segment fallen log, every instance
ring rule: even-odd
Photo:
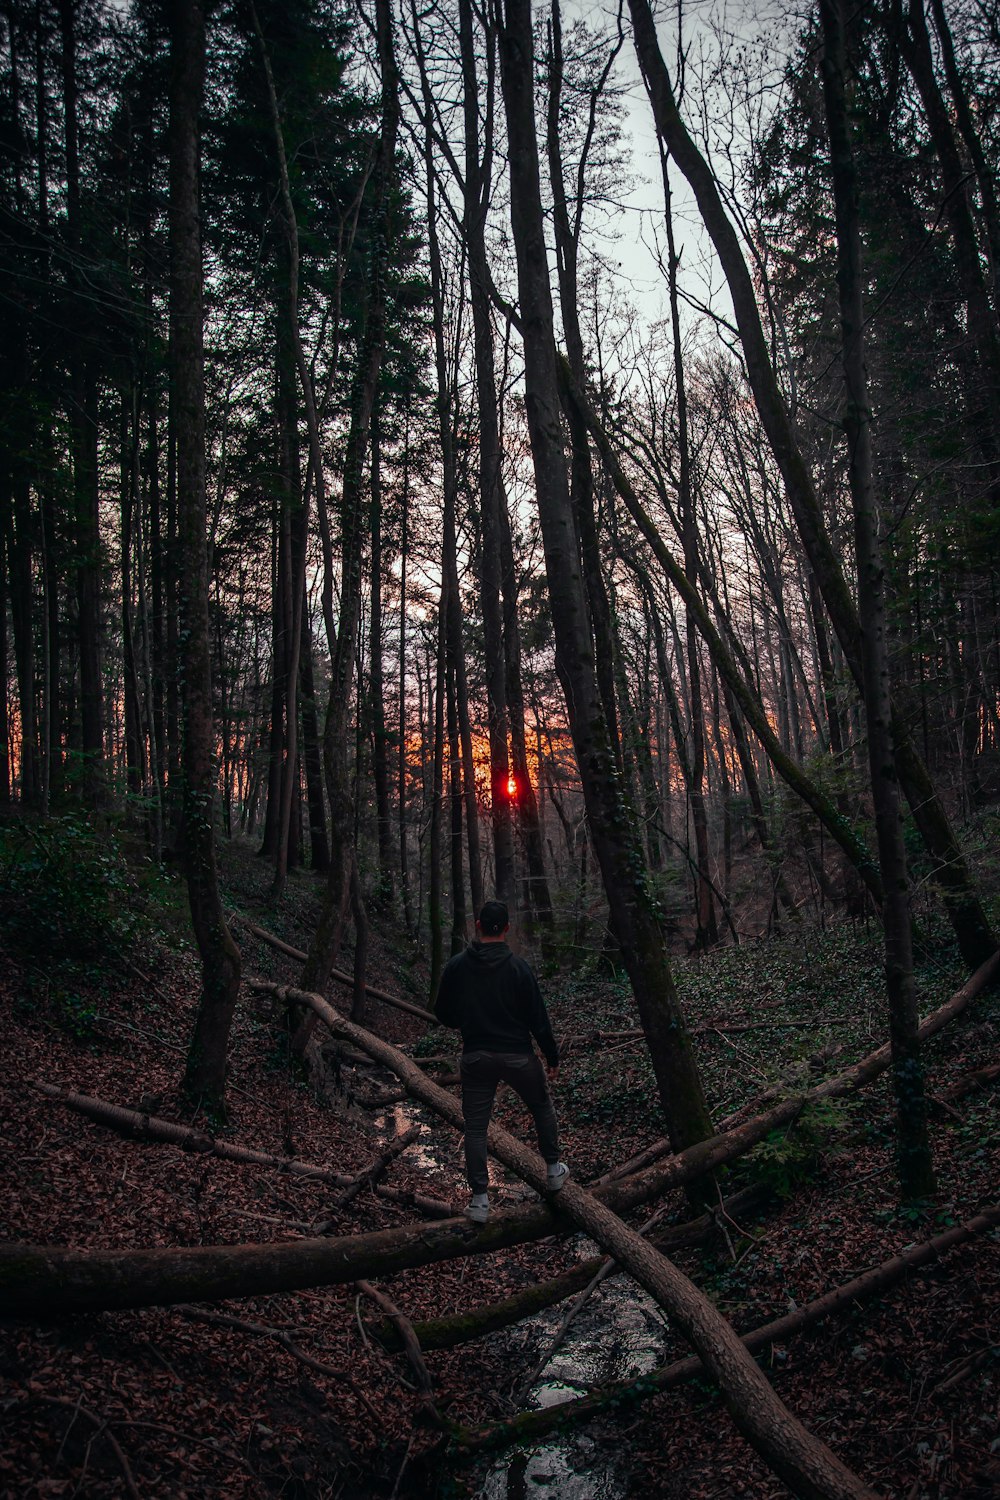
[[[334,1186],[347,1189],[364,1186],[377,1163],[373,1163],[360,1174],[345,1174],[295,1158],[281,1157],[221,1140],[210,1133],[117,1105],[52,1084],[37,1081],[34,1086],[52,1100],[131,1139],[171,1145],[189,1152],[212,1155],[222,1160],[265,1167],[290,1176],[327,1182]],[[458,1211],[454,1204],[411,1190],[391,1187],[376,1180],[371,1185],[378,1196],[437,1218],[451,1217]],[[389,1161],[397,1153],[398,1137],[390,1151]]]
[[[292,1243],[125,1250],[74,1251],[58,1247],[0,1244],[0,1317],[57,1317],[70,1313],[259,1295],[388,1275],[397,1270],[523,1244],[561,1227],[545,1202],[498,1214],[473,1232],[465,1220],[445,1220],[433,1225],[408,1226],[340,1239],[306,1239]],[[618,1213],[632,1209],[742,1156],[771,1131],[792,1122],[811,1099],[846,1093],[880,1075],[890,1065],[887,1045],[851,1069],[721,1135],[714,1136],[665,1161],[658,1161],[629,1177],[592,1186],[593,1195]],[[327,1006],[335,1025],[366,1036],[365,1050],[385,1062],[391,1052],[406,1068],[399,1075],[415,1095],[460,1130],[463,1126],[460,1102],[436,1086],[408,1058],[348,1022]],[[929,1036],[966,1008],[995,975],[1000,964],[999,952],[920,1027]],[[299,1003],[315,997],[265,981],[250,979],[250,988]]]
[[[383,1183],[376,1183],[375,1191],[378,1196],[404,1207],[414,1208],[430,1217],[439,1219],[455,1217],[459,1212],[458,1206],[450,1202],[410,1189],[397,1188]]]
[[[943,1005],[929,1015],[919,1024],[918,1035],[921,1042],[925,1042],[961,1013],[1000,977],[1000,949],[976,970],[959,990]],[[886,1044],[867,1057],[835,1077],[816,1086],[801,1097],[803,1102],[840,1096],[863,1086],[887,1070],[891,1061],[890,1044]],[[616,1178],[626,1176],[661,1159],[672,1151],[669,1140],[662,1138],[649,1146],[636,1156],[597,1179],[593,1186],[602,1185]]]
[[[335,1206],[339,1211],[348,1205],[364,1186],[373,1187],[395,1159],[405,1151],[419,1136],[420,1129],[419,1125],[414,1125],[395,1137],[383,1152],[348,1185],[335,1201]],[[327,1233],[329,1226],[325,1225],[316,1232]]]
[[[411,1322],[387,1295],[365,1280],[359,1280],[356,1284],[359,1291],[383,1311],[395,1326],[403,1348],[417,1377],[418,1387],[438,1423],[442,1421],[434,1403],[432,1380]]]
[[[483,1449],[501,1447],[514,1443],[533,1444],[551,1432],[580,1425],[610,1411],[619,1412],[625,1407],[640,1403],[706,1371],[699,1357],[688,1357],[629,1381],[616,1382],[578,1399],[557,1403],[543,1409],[524,1412],[507,1420],[475,1428],[453,1429],[453,1440],[460,1452],[472,1457]],[[1000,1224],[1000,1207],[989,1207],[969,1221],[919,1245],[913,1246],[808,1304],[741,1336],[746,1348],[754,1354],[842,1312],[855,1303],[888,1290],[902,1278],[939,1259],[943,1255]]]
[[[872,1500],[874,1493],[785,1407],[730,1325],[679,1268],[570,1177],[553,1201],[560,1217],[564,1216],[581,1228],[640,1283],[677,1324],[713,1376],[738,1429],[792,1491],[806,1500]],[[310,1008],[335,1035],[343,1036],[387,1066],[422,1099],[450,1115],[458,1104],[395,1048],[344,1018],[319,995],[294,991],[287,998]],[[495,1156],[541,1194],[547,1191],[545,1163],[495,1123],[490,1128],[488,1140]]]
[[[939,1096],[947,1102],[954,1102],[979,1089],[983,1089],[1000,1080],[1000,1063],[995,1063],[966,1073]]]
[[[607,1259],[599,1255],[586,1258],[559,1275],[532,1284],[505,1298],[469,1310],[413,1322],[414,1331],[424,1349],[442,1349],[456,1347],[515,1324],[584,1290]],[[666,1254],[704,1244],[715,1230],[715,1211],[683,1224],[666,1226],[650,1237],[651,1243]],[[728,1215],[743,1215],[760,1208],[769,1194],[760,1188],[747,1188],[724,1202],[723,1211]],[[392,1323],[383,1322],[370,1329],[385,1347],[396,1350],[399,1346]]]
[[[492,1215],[486,1225],[473,1228],[465,1217],[333,1239],[323,1238],[232,1246],[203,1246],[118,1250],[81,1250],[20,1244],[0,1244],[0,1318],[57,1318],[65,1314],[262,1295],[389,1275],[398,1270],[515,1246],[566,1229],[545,1201]],[[668,1162],[597,1190],[601,1199],[618,1212],[636,1207],[745,1153],[771,1129],[790,1121],[801,1107],[801,1101],[791,1101],[737,1130],[701,1143]],[[438,1110],[461,1129],[461,1104],[442,1090]]]
[[[397,1090],[390,1091],[377,1096],[370,1096],[354,1095],[354,1102],[362,1108],[373,1111],[379,1111],[401,1102],[409,1097],[409,1092],[405,1087]],[[461,1077],[460,1073],[445,1074],[436,1080],[441,1087],[454,1087],[460,1083]]]
[[[302,963],[306,962],[307,954],[254,924],[244,917],[234,913],[231,919],[246,929],[250,933],[276,950]],[[438,1024],[436,1017],[428,1010],[380,988],[366,984],[365,989],[366,993],[391,1007],[424,1020],[431,1024]],[[330,979],[354,989],[354,976],[335,968],[330,971]]]
[[[870,1500],[874,1493],[786,1408],[740,1339],[703,1294],[668,1260],[605,1206],[570,1179],[559,1193],[558,1207],[628,1271],[676,1323],[720,1389],[727,1408],[740,1432],[795,1495],[813,1500]],[[532,1172],[518,1165],[514,1167],[533,1185],[544,1184],[544,1173],[536,1167]]]
[[[126,1108],[43,1081],[36,1081],[34,1087],[50,1099],[130,1138],[172,1145],[189,1152],[210,1155],[236,1163],[268,1167],[286,1175],[329,1182],[338,1187],[349,1187],[355,1180],[355,1176],[341,1173],[294,1158],[282,1157],[222,1140],[207,1131],[181,1125],[144,1112]]]

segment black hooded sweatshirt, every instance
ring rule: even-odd
[[[558,1050],[534,973],[526,962],[512,953],[506,942],[474,942],[462,953],[452,958],[444,968],[434,1008],[437,1017],[444,1025],[461,1030],[464,1052],[489,1051],[530,1055],[533,1035],[551,1068],[558,1064]]]

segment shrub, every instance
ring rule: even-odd
[[[98,833],[81,815],[71,814],[36,823],[19,823],[0,830],[0,930],[11,948],[50,967],[83,964],[93,960],[112,961],[129,949],[144,918],[141,891],[114,837]]]

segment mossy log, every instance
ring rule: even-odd
[[[994,984],[1000,976],[1000,950],[980,966],[948,1001],[926,1017],[919,1025],[918,1036],[921,1044],[940,1031]],[[803,1104],[824,1098],[841,1097],[867,1085],[889,1068],[891,1060],[890,1048],[888,1043],[841,1073],[817,1085],[800,1098]],[[653,1143],[628,1161],[618,1165],[591,1185],[596,1189],[616,1179],[630,1176],[668,1155],[671,1149],[669,1140],[665,1137]],[[769,1116],[759,1115],[754,1118],[762,1119]]]

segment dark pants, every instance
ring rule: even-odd
[[[552,1164],[559,1160],[558,1127],[543,1068],[536,1055],[475,1051],[461,1055],[462,1104],[465,1126],[465,1150],[467,1177],[473,1193],[485,1193],[488,1186],[487,1151],[487,1134],[498,1084],[504,1082],[514,1089],[532,1113],[538,1138],[539,1151],[546,1163]]]

